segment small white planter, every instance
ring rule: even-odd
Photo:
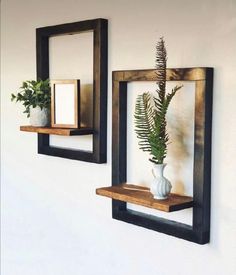
[[[163,172],[166,165],[167,164],[154,164],[152,171],[154,178],[151,184],[150,192],[153,194],[155,200],[156,199],[163,200],[163,199],[167,199],[170,193],[172,186],[169,180],[163,176]]]
[[[31,107],[30,110],[30,122],[31,126],[39,127],[43,127],[49,125],[49,112],[47,108],[42,108],[42,109],[38,106],[34,107],[36,108]]]

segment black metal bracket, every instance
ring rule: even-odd
[[[94,42],[93,53],[93,79],[94,77],[93,86],[93,151],[91,152],[79,150],[60,148],[54,146],[50,146],[49,141],[49,134],[38,134],[38,153],[53,156],[98,163],[105,163],[107,156],[107,43],[108,21],[105,19],[95,19],[93,20],[89,20],[52,26],[44,27],[36,29],[36,39],[37,61],[37,78],[46,79],[49,77],[49,38],[52,36],[61,35],[65,35],[87,31],[93,31],[93,38]]]
[[[167,81],[195,81],[195,109],[194,144],[193,199],[194,203],[193,210],[193,221],[192,226],[166,219],[127,209],[127,203],[122,201],[112,200],[112,218],[160,232],[180,238],[200,244],[205,244],[209,242],[210,236],[210,204],[211,170],[211,135],[212,113],[213,79],[213,68],[184,68],[182,69],[167,69]],[[126,139],[127,133],[127,83],[134,81],[158,81],[157,77],[156,70],[136,70],[134,71],[117,71],[113,72],[113,88],[112,135],[112,185],[118,185],[126,182],[127,156],[127,143]]]

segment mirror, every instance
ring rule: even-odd
[[[80,89],[80,80],[51,80],[51,127],[72,128],[78,128],[80,125],[79,107]]]

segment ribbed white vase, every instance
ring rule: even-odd
[[[163,172],[166,165],[167,164],[154,164],[152,171],[153,173],[154,178],[151,184],[150,191],[153,194],[154,198],[160,200],[167,199],[170,193],[172,186],[169,180],[163,176]]]
[[[31,107],[30,110],[30,123],[32,126],[39,127],[43,127],[48,125],[49,123],[49,112],[47,108],[42,108],[42,109],[38,106],[34,107],[36,108]]]

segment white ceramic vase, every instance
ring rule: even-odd
[[[166,165],[167,164],[154,164],[152,171],[154,178],[151,184],[150,191],[153,194],[154,198],[160,200],[167,199],[170,193],[172,186],[169,180],[163,176],[163,172]]]
[[[36,108],[31,107],[30,110],[30,122],[31,126],[39,127],[43,127],[48,125],[49,123],[49,112],[47,108],[42,108],[42,109],[38,106],[34,107]]]

